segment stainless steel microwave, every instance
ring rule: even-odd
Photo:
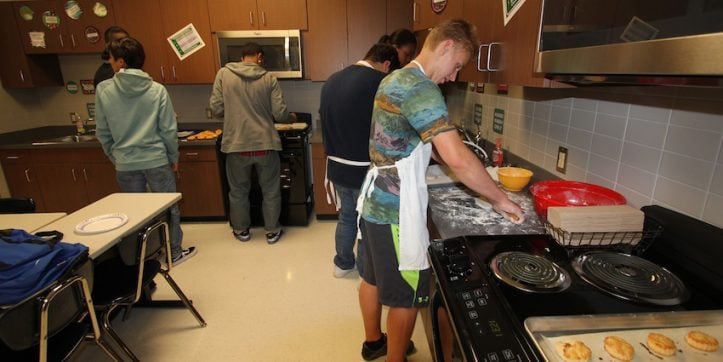
[[[216,49],[216,55],[217,67],[219,68],[230,62],[239,62],[242,57],[242,46],[253,41],[262,47],[264,54],[264,68],[279,79],[302,78],[303,73],[300,32],[299,30],[261,30],[259,31],[221,31],[214,33],[214,45]]]

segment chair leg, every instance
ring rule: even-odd
[[[205,321],[183,292],[170,275],[167,270],[163,269],[160,271],[164,278],[182,301],[186,307],[193,315],[199,323],[201,327],[205,327],[207,324]]]
[[[102,327],[107,333],[115,343],[116,345],[120,347],[131,360],[136,362],[140,361],[138,358],[122,340],[113,329],[110,320],[110,316],[112,312],[118,305],[111,305],[107,310],[103,311],[102,316]]]

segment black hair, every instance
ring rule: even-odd
[[[242,57],[250,56],[254,56],[258,54],[264,54],[262,47],[258,44],[253,42],[245,44],[242,48]]]
[[[116,59],[124,59],[128,68],[136,69],[140,69],[143,67],[145,59],[145,55],[143,47],[141,43],[135,39],[130,37],[126,37],[119,40],[113,40],[108,46],[110,54]]]
[[[396,50],[392,45],[377,43],[372,46],[366,54],[364,59],[373,61],[377,63],[382,63],[386,61],[390,61],[390,72],[399,68],[400,68],[400,62],[398,58],[398,54]]]
[[[381,43],[392,45],[399,47],[410,44],[417,46],[417,40],[413,32],[405,28],[401,28],[396,30],[388,35],[384,35],[380,38],[378,42]]]
[[[118,26],[113,25],[107,28],[104,33],[104,39],[106,43],[110,43],[110,42],[115,39],[111,37],[112,35],[117,34],[125,34],[124,38],[125,37],[129,36],[128,32],[124,29]]]

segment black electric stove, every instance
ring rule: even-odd
[[[548,235],[467,236],[433,242],[430,247],[430,259],[437,278],[437,292],[433,298],[433,310],[444,308],[449,317],[460,355],[467,361],[535,361],[544,359],[524,329],[524,319],[534,316],[556,316],[717,309],[723,308],[722,273],[715,268],[715,260],[723,260],[723,234],[720,229],[663,208],[654,206],[645,208],[647,224],[653,223],[664,230],[645,252],[639,256],[629,255],[630,250],[593,249],[571,250],[563,248]],[[441,359],[441,341],[437,338],[435,342],[435,354]],[[696,237],[696,242],[685,243],[679,236]],[[706,259],[696,258],[697,254],[707,255]],[[439,321],[434,318],[433,323],[438,329]]]

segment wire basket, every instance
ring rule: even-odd
[[[548,222],[545,222],[545,228],[548,234],[550,234],[557,243],[570,251],[575,251],[583,249],[593,249],[608,248],[622,250],[634,254],[639,254],[646,250],[652,243],[662,233],[662,226],[656,224],[651,227],[641,231],[601,232],[570,232],[554,226]]]

